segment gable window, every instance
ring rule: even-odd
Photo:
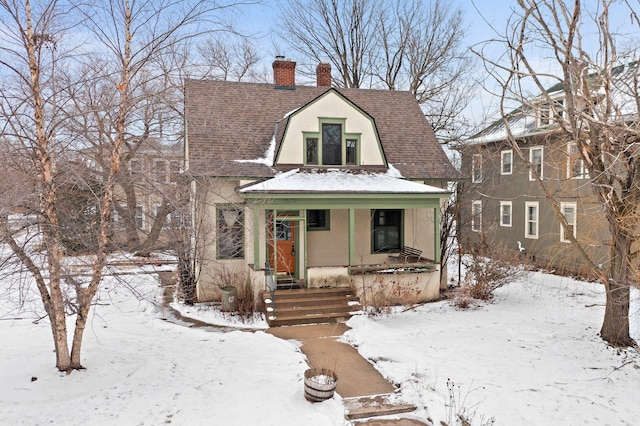
[[[349,133],[345,132],[346,124],[346,119],[340,118],[319,118],[318,131],[309,132],[303,131],[304,149],[304,161],[306,165],[333,166],[356,165],[359,163],[360,133]]]
[[[572,202],[560,202],[560,208],[561,212],[568,224],[568,229],[563,228],[562,223],[560,226],[560,242],[569,242],[570,235],[576,238],[577,207],[576,203]]]
[[[547,103],[545,103],[539,106],[539,126],[542,127],[550,125],[552,122],[552,111],[550,105]]]
[[[399,250],[402,245],[403,225],[402,216],[403,210],[393,209],[395,210],[373,210],[372,215],[372,248],[374,253],[385,252],[389,252],[392,250]]]
[[[500,225],[504,227],[512,227],[512,201],[500,201]]]
[[[569,143],[567,150],[567,177],[574,179],[583,179],[588,178],[588,173],[585,166],[584,161],[579,151],[576,143]]]
[[[314,165],[318,165],[318,138],[306,138],[306,164]]]
[[[502,151],[501,152],[501,174],[504,175],[508,175],[512,174],[512,170],[513,152],[512,150],[504,150]]]
[[[538,202],[525,202],[525,237],[529,238],[538,239]]]
[[[243,210],[232,206],[217,207],[217,259],[239,259],[244,257],[244,225]]]
[[[322,128],[322,161],[323,165],[342,165],[342,124],[335,124],[323,123]]]
[[[349,165],[356,165],[357,163],[357,140],[355,139],[347,139],[346,142],[346,164]]]
[[[473,154],[472,161],[472,183],[481,183],[483,178],[482,165],[482,158],[481,154]]]
[[[482,201],[478,200],[474,200],[472,203],[472,210],[471,227],[472,231],[477,232],[482,232]]]
[[[330,228],[329,224],[330,210],[307,210],[307,230],[311,231],[322,230],[329,230]]]
[[[543,147],[537,146],[539,147],[534,147],[530,148],[529,153],[529,160],[533,168],[534,169],[529,171],[529,180],[535,180],[535,176],[533,170],[541,180],[543,177]]]

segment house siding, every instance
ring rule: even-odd
[[[488,243],[493,245],[500,244],[507,250],[518,251],[519,243],[538,266],[588,276],[588,267],[572,245],[560,239],[560,221],[556,218],[548,201],[535,180],[530,180],[528,167],[514,149],[511,174],[501,174],[501,151],[512,149],[506,142],[497,142],[468,146],[462,149],[462,172],[470,177],[472,170],[472,158],[474,154],[482,155],[483,179],[481,183],[472,183],[470,179],[461,185],[460,193],[462,221],[461,230],[461,241],[463,246],[475,246],[482,238]],[[543,180],[551,194],[560,202],[577,203],[577,238],[584,246],[587,253],[598,263],[605,262],[608,250],[608,228],[601,207],[594,196],[589,179],[573,179],[567,176],[567,142],[551,133],[518,141],[524,157],[529,159],[530,148],[543,147]],[[538,229],[537,238],[527,238],[525,234],[526,202],[538,202]],[[482,200],[482,232],[471,232],[471,200]],[[500,226],[500,202],[512,201],[512,227]]]

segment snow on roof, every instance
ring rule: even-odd
[[[277,175],[271,179],[245,187],[239,191],[243,193],[264,192],[351,193],[422,194],[448,194],[447,190],[432,186],[406,180],[395,177],[388,173],[368,173],[364,172],[354,173],[336,169],[304,171],[294,169]]]
[[[262,158],[258,158],[250,160],[234,160],[235,162],[242,163],[251,163],[262,164],[270,167],[273,166],[274,159],[275,153],[275,135],[271,140],[269,145]]]

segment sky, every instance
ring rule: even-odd
[[[446,0],[446,4],[457,4],[463,10],[466,27],[465,46],[476,46],[505,32],[507,23],[517,5],[515,0],[464,0],[452,1]],[[276,53],[282,54],[295,61],[300,59],[287,54],[285,46],[277,42],[273,32],[277,26],[278,16],[278,0],[266,0],[261,4],[248,7],[245,12],[236,16],[240,31],[255,34],[258,45],[262,46],[263,61],[269,69],[273,58]],[[477,59],[476,70],[473,76],[477,81],[477,92],[464,114],[474,123],[479,124],[494,119],[498,109],[498,98],[482,88],[483,86],[495,93],[495,81],[484,74],[484,68],[480,60]],[[620,8],[614,8],[611,17],[614,30],[630,41],[640,39],[640,32],[637,26],[631,25],[627,12]],[[535,62],[539,70],[558,74],[558,67],[552,60],[542,57]],[[598,47],[598,41],[594,30],[586,31],[585,45],[590,43],[593,48]],[[493,45],[484,51],[495,58],[504,55],[504,49],[498,45]],[[598,3],[594,0],[583,2],[591,6]],[[276,44],[281,51],[277,52]]]

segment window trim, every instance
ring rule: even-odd
[[[482,155],[483,154],[473,154],[472,156],[471,169],[471,173],[472,183],[482,183],[483,179]]]
[[[146,223],[145,212],[145,206],[142,204],[137,204],[134,208],[134,223],[136,227],[137,230],[144,230],[145,228]],[[140,225],[138,225],[138,211],[139,213],[140,221]]]
[[[525,225],[524,223],[525,228],[524,230],[525,238],[534,239],[538,239],[539,235],[539,202],[535,201],[536,202],[525,202]],[[529,207],[535,207],[535,218],[530,222],[535,223],[535,234],[529,232],[529,222],[530,224],[529,215]]]
[[[474,232],[482,232],[482,200],[473,200],[471,210],[471,230]],[[474,207],[479,206],[477,214]]]
[[[505,227],[512,227],[513,225],[513,210],[512,201],[500,201],[500,208],[499,212],[500,218],[500,226]],[[504,217],[503,212],[503,206],[508,206],[509,208],[509,222],[508,224],[504,223],[503,218]]]
[[[533,161],[533,155],[534,151],[540,151],[540,173],[538,173],[540,179],[542,180],[544,177],[544,147],[540,145],[536,146],[529,147],[529,161],[533,169],[535,169],[535,164]],[[534,181],[535,177],[531,168],[529,171],[529,181]]]
[[[503,175],[511,175],[513,172],[513,151],[514,150],[511,149],[507,150],[502,150],[501,153],[501,159],[500,174]],[[508,173],[504,171],[504,166],[505,164],[504,159],[506,154],[508,154],[510,158],[509,169]]]
[[[170,164],[168,160],[160,158],[154,158],[153,161],[153,165],[152,176],[153,180],[157,183],[170,183]],[[162,164],[162,170],[158,169],[158,164]]]
[[[573,207],[573,219],[572,223],[567,220],[568,224],[573,227],[573,235],[575,239],[577,236],[577,202],[560,202],[560,209],[561,213],[566,219],[565,208],[568,207]],[[570,240],[565,238],[565,232],[563,228],[562,224],[560,224],[560,241],[564,243],[570,243]]]

